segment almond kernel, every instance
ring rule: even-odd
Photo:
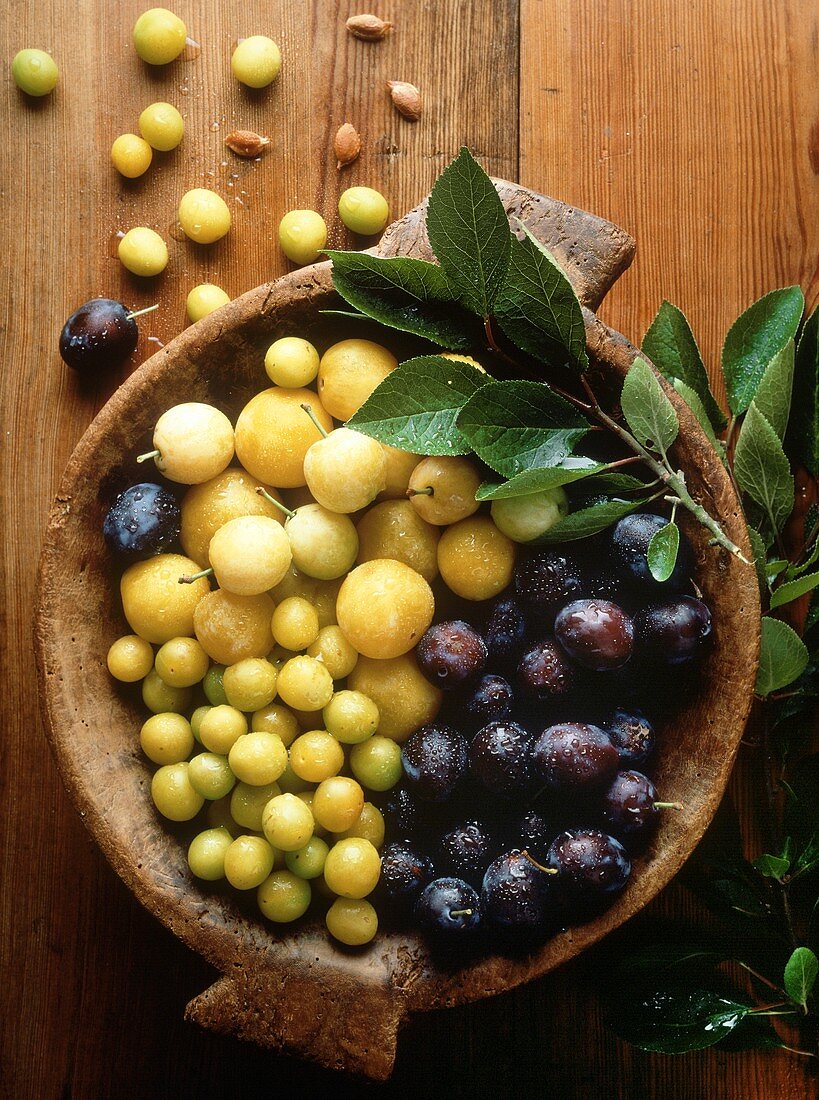
[[[359,156],[361,149],[361,138],[355,128],[349,123],[345,123],[337,130],[334,141],[334,150],[337,160],[337,166],[339,170],[355,161]]]
[[[265,148],[270,143],[270,139],[255,132],[246,130],[237,130],[228,134],[225,140],[226,146],[237,155],[243,157],[255,157],[261,154]]]
[[[377,41],[383,39],[389,32],[393,25],[370,13],[350,17],[346,22],[346,28],[353,36],[366,41]]]

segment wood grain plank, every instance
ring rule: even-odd
[[[216,281],[234,296],[289,269],[276,244],[277,221],[288,208],[310,205],[326,215],[333,246],[354,244],[336,217],[337,196],[346,185],[369,184],[385,192],[396,217],[416,205],[463,142],[479,152],[490,172],[515,179],[517,172],[518,6],[515,0],[374,1],[375,10],[395,23],[394,33],[378,46],[354,40],[343,29],[346,18],[362,9],[350,0],[185,0],[173,4],[201,49],[196,58],[153,71],[140,63],[130,45],[131,28],[146,0],[11,1],[0,32],[4,58],[31,44],[52,51],[62,72],[57,92],[44,102],[28,102],[7,79],[3,82],[0,163],[6,261],[0,274],[2,350],[0,506],[3,510],[0,614],[6,658],[0,783],[5,796],[4,838],[0,851],[1,1096],[37,1100],[131,1096],[256,1095],[271,1084],[289,1096],[327,1087],[344,1096],[351,1087],[327,1074],[203,1032],[181,1019],[185,1003],[212,981],[213,973],[140,909],[90,842],[57,777],[38,719],[31,638],[39,534],[64,464],[85,426],[130,369],[183,328],[186,290],[199,281]],[[136,307],[160,302],[160,309],[144,319],[138,354],[120,374],[80,385],[56,355],[56,336],[66,315],[81,302],[97,294],[119,298]],[[158,157],[143,180],[122,182],[108,163],[110,143],[118,133],[135,129],[141,108],[159,98],[176,103],[186,119],[186,136],[179,150]],[[230,236],[212,248],[201,248],[172,234],[179,197],[191,186],[208,186],[225,196],[235,220]],[[264,93],[246,92],[230,77],[229,56],[239,36],[269,33],[282,47],[284,62],[279,83]],[[137,280],[123,271],[115,255],[116,232],[147,224],[165,236],[172,256],[167,271],[156,280]],[[398,116],[389,102],[384,81],[398,77],[418,82],[426,100],[423,120],[415,126]],[[258,163],[241,161],[224,150],[224,137],[233,127],[253,128],[273,138],[272,148]],[[339,175],[331,151],[332,134],[348,118],[360,129],[365,147],[358,163]],[[422,1051],[441,1024],[438,1018],[421,1023],[403,1058],[403,1082],[414,1079]]]
[[[616,0],[605,5],[554,0],[522,0],[521,182],[608,217],[628,230],[638,241],[637,262],[608,298],[601,315],[616,328],[639,341],[664,296],[679,305],[689,316],[707,361],[716,364],[726,328],[751,301],[773,287],[800,280],[810,300],[816,298],[819,191],[810,152],[816,119],[815,89],[809,77],[817,65],[817,7],[801,0],[769,4],[748,0],[666,4],[651,0]]]
[[[554,0],[521,0],[521,183],[614,220],[633,234],[639,244],[635,263],[613,290],[599,312],[611,324],[638,344],[664,296],[685,309],[713,375],[727,326],[752,300],[776,286],[800,282],[810,302],[816,298],[819,245],[819,191],[810,144],[816,133],[815,86],[809,75],[817,70],[817,8],[797,0],[771,5],[751,0],[667,4],[651,0],[613,0],[605,5]],[[566,1050],[559,1077],[566,1097],[587,1095],[607,1081],[611,1095],[733,1098],[810,1095],[815,1087],[805,1059],[770,1053],[737,1056],[706,1052],[672,1059],[630,1051],[607,1036],[590,1005],[591,988],[578,987],[577,974],[605,969],[617,943],[610,943],[580,966],[555,976],[548,993],[565,1015],[585,1021],[583,1043],[571,1046],[558,1017],[542,1017],[547,1042]],[[750,734],[731,783],[731,796],[741,815],[750,854],[757,855],[765,842],[760,813],[761,765]],[[671,888],[639,919],[630,936],[662,917],[701,926],[705,916],[682,890]]]

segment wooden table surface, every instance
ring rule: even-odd
[[[11,1098],[71,1098],[302,1095],[325,1088],[337,1095],[462,1097],[488,1095],[796,1100],[813,1092],[804,1061],[783,1053],[648,1056],[620,1044],[604,1029],[594,989],[607,960],[605,947],[556,975],[494,1000],[414,1020],[403,1037],[393,1083],[383,1088],[357,1083],[201,1031],[181,1018],[186,1001],[209,984],[214,974],[134,902],[93,845],[62,788],[39,720],[31,634],[37,555],[46,512],[72,447],[125,373],[82,387],[57,357],[57,334],[66,315],[87,298],[103,295],[161,308],[141,322],[141,342],[130,369],[182,329],[187,288],[211,279],[236,294],[287,270],[274,240],[277,221],[291,207],[315,207],[327,216],[333,246],[350,243],[334,214],[339,188],[361,182],[383,190],[397,216],[416,203],[462,144],[470,146],[489,171],[606,216],[638,239],[638,258],[600,311],[606,320],[638,343],[663,296],[687,311],[708,361],[714,364],[728,323],[752,300],[773,287],[801,281],[810,302],[816,298],[818,122],[816,118],[817,10],[815,0],[368,0],[179,0],[174,5],[200,48],[165,69],[149,70],[134,56],[129,33],[146,0],[12,0],[2,30],[4,59],[26,45],[51,50],[62,74],[54,96],[30,102],[5,78],[0,176],[5,243],[2,279],[2,619],[5,647],[0,763],[3,797],[0,891],[0,1096]],[[136,182],[122,182],[110,166],[107,152],[115,135],[135,128],[140,109],[157,98],[176,102],[186,119],[185,142]],[[169,237],[179,196],[190,186],[212,186],[229,200],[235,228],[221,244],[207,250]],[[238,37],[267,33],[282,45],[281,80],[266,93],[248,93],[231,80],[228,57]],[[135,224],[151,224],[169,239],[171,264],[157,281],[128,278],[115,257],[116,233]],[[425,93],[424,119],[414,126],[393,113],[383,87],[388,77],[415,81]],[[343,30],[346,17],[370,6],[395,23],[394,34],[377,46],[355,41]],[[330,150],[333,131],[346,119],[359,126],[365,145],[360,161],[340,177]],[[224,135],[234,127],[254,128],[273,139],[261,163],[239,161],[224,150]],[[752,832],[756,802],[753,753],[743,753],[732,791]],[[652,909],[652,916],[696,917],[697,910],[681,888],[672,886]]]

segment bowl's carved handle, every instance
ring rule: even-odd
[[[618,226],[597,216],[504,180],[494,180],[496,187],[515,228],[519,219],[540,243],[550,250],[570,278],[582,304],[594,311],[613,284],[632,262],[636,246],[632,237]],[[426,199],[403,218],[388,227],[377,249],[378,253],[385,256],[408,255],[433,260],[425,229]]]
[[[224,976],[188,1004],[185,1016],[203,1027],[312,1061],[328,1068],[359,1074],[377,1080],[386,1080],[392,1071],[396,1053],[398,1031],[406,1012],[404,997],[388,985],[362,985],[360,978],[335,969],[331,974],[302,969],[290,971],[246,973]]]

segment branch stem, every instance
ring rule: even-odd
[[[652,455],[634,436],[603,411],[587,381],[583,377],[582,382],[592,403],[589,407],[592,414],[620,438],[631,450],[635,452],[678,498],[680,503],[704,526],[710,531],[715,542],[727,550],[745,564],[750,565],[738,546],[725,534],[719,524],[710,516],[706,510],[691,497],[681,473],[673,471],[669,465],[663,463]]]

